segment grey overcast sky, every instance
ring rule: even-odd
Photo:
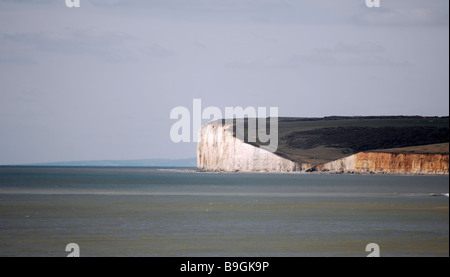
[[[195,157],[196,143],[172,143],[169,132],[174,120],[169,119],[170,111],[178,105],[192,109],[193,98],[201,98],[203,107],[214,106],[224,111],[224,107],[279,107],[279,116],[318,117],[336,115],[428,115],[448,116],[449,110],[449,0],[381,0],[381,8],[367,8],[364,0],[81,0],[81,8],[67,8],[64,0],[0,0],[0,164],[11,164],[84,160]]]

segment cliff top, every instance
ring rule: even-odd
[[[449,154],[449,143],[447,142],[448,143],[443,143],[424,145],[407,147],[399,148],[384,149],[378,150],[374,150],[373,152],[387,153],[404,154]]]
[[[279,132],[279,138],[278,149],[275,154],[300,163],[320,164],[345,157],[359,152],[372,151],[395,153],[421,153],[448,154],[449,144],[449,117],[394,116],[377,116],[351,117],[333,116],[321,118],[300,118],[282,117],[278,118]],[[245,131],[244,137],[247,144],[249,140]],[[252,145],[258,146],[263,144],[258,141]],[[245,122],[249,119],[237,119]]]

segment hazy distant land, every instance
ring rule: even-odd
[[[112,167],[196,167],[196,158],[176,159],[150,159],[128,160],[102,160],[80,161],[72,161],[60,162],[44,163],[22,164],[18,166],[82,166],[105,167],[109,166]]]

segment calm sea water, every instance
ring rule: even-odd
[[[2,167],[0,171],[0,256],[66,256],[65,248],[68,243],[78,243],[81,256],[367,256],[365,249],[368,243],[377,243],[380,247],[381,256],[449,256],[449,197],[432,197],[430,193],[445,193],[449,191],[449,176],[389,176],[355,175],[251,174],[230,174],[185,172],[153,168],[90,168]]]

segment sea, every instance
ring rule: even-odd
[[[63,257],[73,254],[74,248],[67,247],[73,242],[77,247],[77,255],[88,257],[282,257],[365,257],[374,253],[373,243],[377,249],[376,255],[388,257],[407,256],[449,256],[449,198],[440,194],[449,192],[449,176],[367,175],[213,173],[199,172],[194,169],[125,167],[0,167],[0,256],[41,257]]]

